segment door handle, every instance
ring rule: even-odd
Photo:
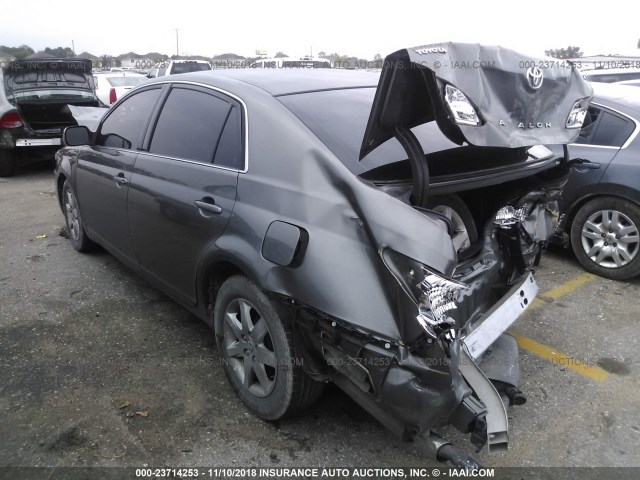
[[[198,209],[206,211],[211,213],[218,214],[222,213],[222,208],[218,205],[216,205],[214,200],[210,197],[205,197],[204,199],[194,201],[194,205],[199,208]]]
[[[122,172],[117,175],[113,177],[114,180],[118,186],[120,186],[128,184],[128,180],[124,177],[124,172],[123,174]]]

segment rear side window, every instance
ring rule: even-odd
[[[595,145],[621,147],[625,142],[634,130],[634,126],[632,122],[607,112],[603,112],[602,117],[598,125],[592,140],[592,144]]]
[[[138,93],[128,98],[114,109],[102,124],[97,144],[108,147],[130,149],[136,147],[139,139],[144,128],[146,127],[147,121],[160,95],[160,89],[156,88]]]
[[[214,164],[234,169],[241,170],[244,168],[244,151],[242,143],[241,118],[238,108],[234,106],[231,110],[220,139],[215,155]]]
[[[613,114],[596,107],[590,106],[583,127],[578,138],[577,143],[597,146],[603,146],[620,147],[624,144],[631,134],[635,127],[632,121]]]
[[[231,104],[213,95],[193,90],[182,88],[173,88],[165,103],[155,128],[149,149],[150,153],[211,164],[226,121],[232,108]]]

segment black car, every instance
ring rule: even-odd
[[[60,148],[62,132],[65,127],[76,124],[68,105],[87,107],[96,107],[101,104],[95,93],[91,73],[92,65],[89,59],[48,59],[29,59],[13,61],[0,70],[0,178],[13,175],[17,161],[27,161],[36,158],[53,158],[54,152]]]
[[[604,277],[617,280],[627,279],[640,274],[640,142],[637,135],[640,130],[640,92],[636,87],[604,84],[593,84],[595,96],[586,116],[584,125],[576,142],[568,146],[570,157],[590,161],[577,165],[572,171],[562,196],[561,211],[565,215],[564,228],[564,244],[570,244],[577,258],[586,270]]]
[[[469,434],[476,447],[499,451],[508,447],[507,404],[526,400],[518,388],[518,350],[515,338],[503,333],[532,302],[538,290],[531,271],[558,222],[557,201],[568,172],[567,158],[558,159],[543,145],[575,141],[592,91],[576,70],[555,67],[539,70],[532,59],[498,47],[448,43],[402,50],[387,57],[381,73],[299,69],[272,71],[254,69],[191,73],[157,79],[132,91],[111,108],[94,133],[79,125],[65,130],[65,147],[57,153],[57,188],[73,246],[81,252],[98,243],[213,327],[222,363],[233,388],[249,409],[270,421],[307,407],[318,397],[325,382],[334,382],[392,431],[406,439],[429,438],[438,456],[462,464],[470,460],[435,434],[432,428],[450,423]],[[467,232],[463,235],[447,213],[456,210]],[[455,68],[466,61],[478,61],[474,68]]]

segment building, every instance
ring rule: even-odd
[[[152,67],[156,63],[153,59],[146,56],[137,54],[133,52],[130,52],[116,57],[120,64],[119,66],[123,68],[140,69],[147,69]]]
[[[82,52],[82,53],[76,56],[76,58],[84,59],[88,59],[91,60],[93,68],[101,67],[102,60],[98,57],[87,52]]]

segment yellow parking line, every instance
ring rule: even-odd
[[[540,357],[550,361],[554,364],[563,366],[595,381],[606,381],[608,377],[608,373],[599,367],[586,365],[584,361],[570,357],[554,348],[540,343],[530,338],[511,332],[510,332],[516,339],[520,347]],[[598,277],[590,273],[582,273],[576,277],[545,293],[536,298],[529,308],[525,311],[525,315],[554,301],[574,291],[581,286],[597,278]]]
[[[570,357],[559,351],[551,347],[539,343],[532,339],[515,333],[511,333],[516,339],[520,347],[538,356],[550,361],[554,364],[565,367],[595,381],[604,381],[608,379],[608,373],[601,368],[587,365],[582,360]]]
[[[534,300],[530,307],[526,310],[525,314],[535,310],[547,304],[552,302],[565,295],[572,292],[581,286],[597,278],[597,276],[590,273],[582,273],[576,277],[549,291],[542,294]]]

